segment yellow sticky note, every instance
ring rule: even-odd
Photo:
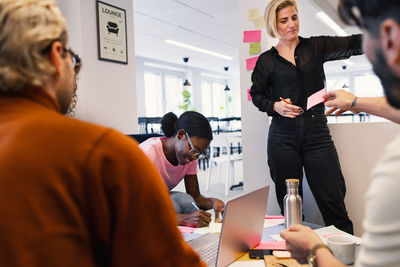
[[[259,9],[257,8],[253,8],[255,9],[249,9],[248,12],[248,19],[249,21],[253,21],[255,19],[259,16]]]
[[[255,43],[250,43],[249,52],[250,55],[259,54],[261,51],[261,47],[260,42],[253,42]]]
[[[265,25],[264,18],[263,16],[259,16],[253,20],[254,25],[256,29],[260,29],[264,28]]]

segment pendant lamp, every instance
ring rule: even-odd
[[[192,84],[188,81],[187,76],[187,64],[189,60],[189,57],[184,57],[183,60],[185,64],[185,72],[186,78],[183,84],[184,87],[190,87],[191,85]]]
[[[225,81],[226,85],[224,89],[224,91],[230,91],[230,89],[227,82],[227,74],[226,74],[229,69],[229,68],[227,65],[225,68],[224,66],[225,74]]]

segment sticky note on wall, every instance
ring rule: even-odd
[[[243,42],[245,43],[260,42],[261,40],[261,30],[257,30],[253,31],[244,31],[243,34]]]
[[[248,101],[252,101],[252,98],[250,94],[250,89],[247,89],[247,99]]]
[[[259,9],[257,8],[253,8],[255,9],[249,9],[248,12],[248,19],[249,21],[253,21],[255,19],[259,16]]]
[[[253,70],[255,67],[256,63],[258,59],[258,55],[257,57],[254,57],[246,59],[246,70]]]
[[[254,25],[256,29],[261,29],[265,27],[265,25],[264,16],[260,16],[256,18],[253,21]]]
[[[261,51],[261,46],[259,42],[255,42],[257,43],[250,43],[249,52],[250,55],[259,54]]]

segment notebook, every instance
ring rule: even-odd
[[[269,192],[269,185],[229,201],[228,201],[225,207],[224,217],[220,234],[210,233],[204,235],[189,242],[193,249],[197,251],[202,259],[209,266],[223,267],[229,265],[245,253],[251,248],[253,248],[259,244],[261,240]]]

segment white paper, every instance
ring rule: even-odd
[[[237,261],[228,266],[230,267],[265,267],[265,263],[264,260],[253,260],[251,261]]]
[[[273,234],[275,235],[270,235],[270,237],[277,241],[286,241],[282,238],[281,238],[280,234]]]
[[[333,225],[325,227],[316,229],[314,231],[319,234],[322,240],[326,243],[326,238],[323,236],[328,235],[345,235],[350,237],[354,239],[357,245],[359,245],[362,243],[362,239],[353,235],[351,235],[337,228]]]

